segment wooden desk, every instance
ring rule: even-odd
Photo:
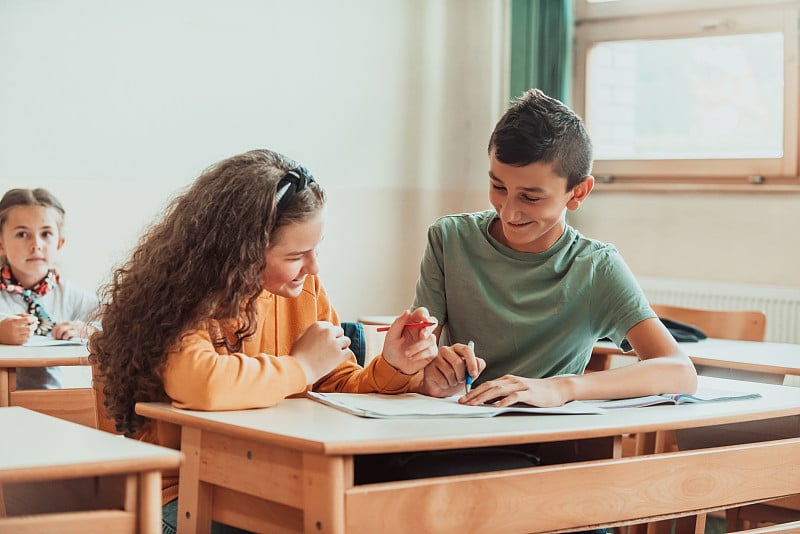
[[[729,370],[723,378],[735,378],[753,380],[770,383],[782,383],[784,375],[800,375],[800,345],[783,343],[745,341],[709,338],[696,342],[683,342],[679,344],[696,365],[714,369],[715,376],[719,375],[720,370]],[[599,341],[594,346],[593,355],[601,358],[624,354],[613,342]],[[635,352],[626,353],[635,357]]]
[[[11,345],[0,345],[0,407],[11,406],[20,406],[95,428],[98,424],[95,408],[95,395],[92,387],[80,388],[40,390],[16,390],[16,369],[24,367],[38,367],[90,365],[88,360],[89,352],[85,345],[66,345],[39,347],[31,347]]]
[[[2,434],[0,441],[0,533],[25,532],[49,533],[78,532],[102,532],[161,533],[161,470],[178,468],[182,455],[177,451],[124,438],[18,407],[0,408],[0,427]]]
[[[167,404],[145,403],[136,405],[139,414],[182,426],[182,450],[187,460],[180,472],[179,531],[208,532],[211,519],[259,532],[355,533],[398,532],[537,532],[627,524],[706,511],[741,503],[800,493],[800,439],[793,438],[702,450],[609,459],[504,471],[354,486],[353,455],[518,444],[614,436],[617,457],[622,434],[761,420],[800,414],[800,388],[700,377],[707,384],[721,389],[759,391],[764,398],[746,401],[620,409],[604,415],[501,416],[489,419],[437,419],[371,420],[346,414],[308,399],[286,399],[273,408],[230,412],[199,412],[176,409]]]

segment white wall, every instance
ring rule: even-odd
[[[410,304],[427,225],[439,214],[486,207],[486,140],[506,101],[505,0],[185,0],[124,2],[99,0],[3,0],[0,4],[0,188],[46,186],[58,195],[67,208],[67,242],[61,259],[62,271],[83,285],[94,288],[106,280],[113,265],[124,258],[142,230],[173,195],[213,161],[256,147],[276,148],[306,165],[325,185],[330,197],[330,224],[322,249],[322,277],[342,318],[396,313]],[[800,199],[795,195],[597,193],[570,219],[585,235],[616,243],[637,275],[800,286],[800,252],[795,231],[800,225]]]
[[[800,286],[800,241],[796,235],[800,224],[800,196],[796,193],[622,193],[598,191],[592,193],[588,200],[570,219],[584,234],[615,244],[637,276],[676,278],[784,286]]]
[[[439,214],[485,207],[486,139],[505,105],[505,1],[417,0],[234,0],[142,0],[134,3],[99,0],[5,0],[0,3],[0,189],[43,186],[52,190],[67,207],[67,240],[60,263],[65,275],[88,287],[100,286],[173,194],[187,185],[203,168],[217,160],[259,146],[284,152],[308,167],[327,188],[332,213],[321,257],[323,279],[342,318],[397,313],[410,304],[427,225]]]

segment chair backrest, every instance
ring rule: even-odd
[[[97,428],[104,431],[116,434],[122,434],[116,430],[115,421],[109,417],[105,409],[105,395],[103,391],[104,385],[101,378],[98,376],[97,365],[95,362],[91,367],[92,369],[92,387],[94,391],[95,403],[95,409],[97,421]]]
[[[364,329],[362,324],[358,322],[342,322],[341,325],[344,331],[344,335],[350,338],[351,342],[350,348],[355,355],[357,361],[362,367],[365,365],[367,346]]]
[[[747,310],[738,311],[726,310],[714,310],[664,305],[652,304],[652,308],[660,318],[666,318],[696,326],[710,338],[731,339],[749,341],[764,341],[766,330],[766,316],[763,311]]]

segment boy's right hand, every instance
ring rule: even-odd
[[[31,338],[36,327],[37,322],[35,317],[29,314],[19,314],[6,318],[0,321],[0,344],[20,345],[24,344]]]
[[[306,375],[307,384],[312,384],[327,374],[344,361],[353,356],[349,348],[351,342],[349,338],[345,336],[342,328],[329,322],[319,321],[310,326],[298,338],[292,347],[291,354],[300,363]]]
[[[454,344],[453,346],[440,346],[438,354],[434,360],[425,367],[423,380],[416,392],[439,398],[465,393],[466,374],[469,373],[474,380],[482,373],[486,366],[485,361],[475,355],[474,350],[465,344]]]

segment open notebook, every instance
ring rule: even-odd
[[[48,336],[33,335],[29,339],[23,346],[34,347],[68,345],[86,345],[89,340],[82,338],[74,338],[66,340],[58,340],[48,335]]]
[[[523,405],[500,408],[486,405],[482,406],[471,406],[457,403],[458,396],[446,398],[436,398],[414,393],[407,393],[394,395],[373,393],[365,394],[308,392],[309,397],[327,405],[354,415],[370,418],[410,418],[433,417],[443,418],[452,417],[492,417],[503,413],[538,414],[603,414],[605,409],[578,401],[574,401],[559,407],[545,408]]]
[[[684,394],[664,394],[622,399],[601,401],[587,401],[587,403],[606,409],[636,407],[669,404],[677,405],[713,402],[733,401],[759,398],[762,396],[758,393],[744,393],[740,391],[732,391],[706,387],[701,387],[694,395]]]

